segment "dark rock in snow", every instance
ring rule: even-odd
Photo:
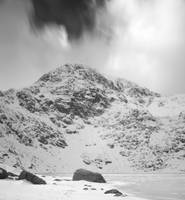
[[[73,123],[72,119],[68,117],[64,117],[66,118],[63,118],[63,122],[69,125]]]
[[[57,178],[55,179],[54,180],[54,181],[58,181],[59,182],[63,180]]]
[[[105,162],[106,166],[107,164],[111,164],[113,162],[108,160],[106,161]]]
[[[116,146],[114,144],[106,144],[112,149]]]
[[[4,95],[4,94],[1,90],[0,92],[0,97],[3,97]]]
[[[106,194],[114,194],[114,196],[122,196],[123,194],[119,191],[116,189],[110,189],[112,190],[108,190],[103,193]]]
[[[56,146],[58,147],[65,148],[67,146],[68,146],[66,142],[64,141],[66,140],[58,139],[56,142]]]
[[[66,130],[66,134],[75,134],[79,132],[74,128],[67,128]]]
[[[5,179],[9,176],[8,175],[7,171],[2,168],[0,168],[0,179]]]
[[[88,170],[83,169],[79,169],[77,170],[76,170],[73,176],[73,181],[85,180],[91,182],[106,183],[105,179],[104,178],[100,173],[96,173]]]
[[[37,103],[36,99],[32,96],[30,91],[28,90],[21,90],[23,91],[18,91],[16,94],[17,97],[19,101],[19,105],[23,107],[32,113],[36,112],[37,110],[38,112],[37,107],[36,109],[38,103]]]
[[[4,122],[4,121],[8,120],[7,116],[4,114],[0,114],[0,123],[3,124]]]
[[[26,171],[22,171],[20,175],[19,176],[19,180],[23,180],[24,179],[34,184],[46,184],[46,181],[39,177],[31,173]]]
[[[92,161],[87,159],[84,159],[83,162],[88,165],[90,165]]]
[[[43,136],[39,136],[41,137],[37,140],[41,143],[47,145],[48,143],[47,138]]]
[[[18,178],[18,175],[11,172],[7,172],[8,174],[8,178]]]

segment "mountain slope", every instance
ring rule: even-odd
[[[136,171],[170,171],[184,172],[185,168],[185,123],[185,96],[163,97],[158,94],[123,79],[114,80],[110,80],[92,69],[79,65],[64,65],[44,75],[30,87],[19,90],[9,90],[0,94],[0,162],[19,168],[25,168],[33,171],[46,172],[73,172],[76,168],[83,167],[109,173],[118,173]]]

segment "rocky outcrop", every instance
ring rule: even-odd
[[[39,177],[31,173],[26,171],[22,171],[21,174],[20,174],[18,179],[21,180],[25,179],[26,180],[34,184],[40,184],[38,185],[43,184],[47,184],[46,181]]]
[[[21,91],[18,91],[16,95],[19,101],[19,105],[23,107],[32,113],[37,112],[35,111],[39,111],[39,105],[36,98],[34,98],[30,91],[27,89],[25,89]]]
[[[8,174],[7,171],[2,168],[0,168],[0,179],[4,179],[8,178]]]
[[[96,173],[85,169],[79,169],[75,171],[73,175],[73,181],[85,180],[86,181],[93,182],[102,183],[106,183],[106,182],[104,178],[100,173]]]

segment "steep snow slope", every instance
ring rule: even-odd
[[[20,90],[15,90],[11,89],[5,92],[0,92],[0,163],[4,163],[19,168],[25,168],[33,171],[66,173],[73,172],[76,168],[83,167],[94,170],[98,170],[105,173],[118,173],[136,171],[169,171],[184,172],[185,168],[185,95],[169,97],[163,97],[158,94],[123,79],[114,80],[110,80],[98,73],[92,69],[79,65],[64,65],[44,75],[36,82],[31,87]]]

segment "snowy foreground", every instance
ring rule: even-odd
[[[64,178],[47,176],[43,178],[47,181],[47,185],[34,185],[22,180],[19,181],[15,180],[0,180],[0,200],[57,200],[94,200],[113,200],[117,199],[117,200],[121,199],[130,200],[143,200],[140,198],[138,198],[130,194],[125,195],[125,194],[121,197],[116,197],[112,194],[104,194],[105,191],[111,189],[115,188],[115,186],[109,183],[102,184],[98,183],[94,183],[83,181],[71,181],[70,178]]]

